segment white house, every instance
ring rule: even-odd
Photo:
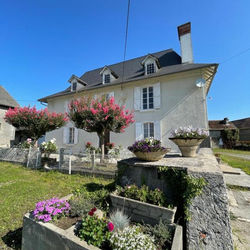
[[[206,97],[219,64],[214,63],[204,64],[193,62],[193,57],[191,37],[191,24],[187,23],[178,27],[178,33],[181,49],[181,56],[171,49],[153,53],[129,60],[111,65],[107,65],[97,69],[86,72],[80,77],[73,75],[69,80],[70,86],[65,90],[55,94],[41,98],[40,101],[48,104],[49,111],[62,112],[67,111],[68,104],[70,100],[83,96],[90,96],[94,97],[104,95],[108,98],[113,95],[116,101],[130,109],[135,109],[135,123],[126,129],[124,133],[118,134],[110,133],[110,139],[108,134],[106,139],[117,144],[126,147],[135,141],[147,137],[153,137],[162,140],[163,145],[168,146],[175,147],[173,143],[168,139],[170,135],[171,130],[180,126],[186,126],[191,125],[195,127],[208,128],[207,112],[206,105]],[[89,141],[98,146],[98,136],[94,133],[88,133],[82,130],[76,129],[73,124],[69,122],[65,127],[46,134],[46,140],[56,137],[58,147],[71,147],[75,150],[83,150],[86,142]]]

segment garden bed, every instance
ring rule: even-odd
[[[161,220],[167,223],[172,224],[174,221],[174,219],[177,208],[175,206],[173,209],[154,205],[136,200],[120,196],[115,193],[111,193],[110,196],[112,204],[112,208],[115,210],[117,209],[121,210],[130,217],[132,221],[139,222],[144,222],[153,225],[158,224],[160,220]]]
[[[51,223],[46,223],[35,221],[33,217],[32,213],[28,213],[24,216],[23,223],[22,246],[22,250],[32,250],[37,249],[37,246],[39,246],[39,250],[48,250],[46,249],[55,250],[97,250],[100,249],[94,246],[89,245],[84,241],[77,237],[74,233],[75,225],[69,228],[64,230]],[[178,225],[172,225],[174,228],[174,234],[172,243],[171,250],[182,250],[182,241],[183,243],[182,234],[182,227]]]

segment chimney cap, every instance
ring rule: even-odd
[[[187,22],[187,23],[181,25],[177,27],[178,31],[178,34],[180,40],[180,36],[187,34],[191,32],[191,22]]]

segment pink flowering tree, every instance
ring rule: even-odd
[[[33,107],[17,107],[13,109],[9,109],[5,114],[5,121],[17,128],[22,130],[26,136],[32,138],[36,142],[41,136],[45,135],[45,133],[61,127],[65,125],[65,123],[68,119],[66,115],[62,113],[48,112],[47,108],[39,110],[38,111],[35,106]]]
[[[125,110],[125,106],[121,106],[115,103],[115,99],[113,97],[106,101],[104,98],[100,99],[92,100],[89,98],[83,98],[72,101],[69,105],[69,111],[68,116],[74,123],[76,127],[84,130],[88,132],[96,132],[99,138],[101,147],[102,155],[102,160],[104,159],[105,139],[105,135],[110,132],[120,133],[125,131],[125,130],[130,124],[134,122],[134,116],[133,112],[129,110]]]

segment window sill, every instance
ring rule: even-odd
[[[140,112],[150,112],[155,111],[160,109],[152,108],[154,109],[145,109],[137,110]]]

